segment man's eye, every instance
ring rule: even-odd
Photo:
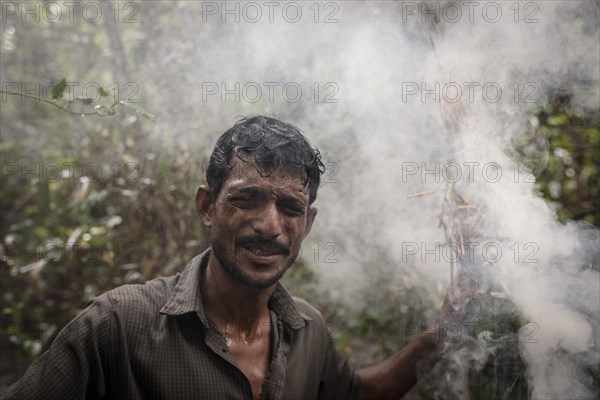
[[[284,209],[285,212],[290,214],[300,216],[304,215],[304,209],[299,207],[291,206],[285,206]]]
[[[230,199],[229,198],[230,204],[231,203],[236,206],[241,207],[247,207],[251,206],[256,202],[254,199],[243,197],[235,197]]]

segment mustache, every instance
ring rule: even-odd
[[[278,253],[282,254],[286,256],[290,255],[291,250],[291,246],[287,244],[282,243],[271,237],[265,235],[258,234],[254,235],[241,237],[236,240],[235,245],[239,247],[254,247],[274,253]]]

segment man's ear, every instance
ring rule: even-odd
[[[309,205],[307,216],[306,227],[304,235],[304,238],[306,238],[310,232],[314,221],[318,211],[317,208],[311,207]]]
[[[197,212],[200,217],[202,222],[205,226],[210,228],[212,226],[213,208],[213,203],[210,190],[206,185],[199,186],[196,196],[196,204]]]

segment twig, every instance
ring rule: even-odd
[[[407,198],[414,198],[423,196],[431,194],[445,190],[446,189],[440,189],[436,190],[427,192],[423,192],[407,195],[406,199]]]
[[[63,106],[54,101],[22,93],[6,91],[4,90],[0,90],[0,93],[16,96],[19,96],[37,101],[37,102],[41,101],[51,105],[57,108],[62,111],[72,115],[87,116],[94,115],[98,115],[98,111],[90,112],[74,112]],[[114,107],[118,102],[111,105],[108,109]]]

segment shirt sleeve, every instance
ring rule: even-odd
[[[346,358],[335,346],[335,345],[330,337],[328,342],[324,367],[319,390],[319,399],[352,400],[358,398],[360,382],[355,370]]]
[[[1,400],[74,399],[99,399],[105,395],[105,376],[108,376],[106,357],[110,328],[111,303],[107,296],[103,295],[91,301],[57,336],[48,350],[27,369],[23,377],[0,396]]]

